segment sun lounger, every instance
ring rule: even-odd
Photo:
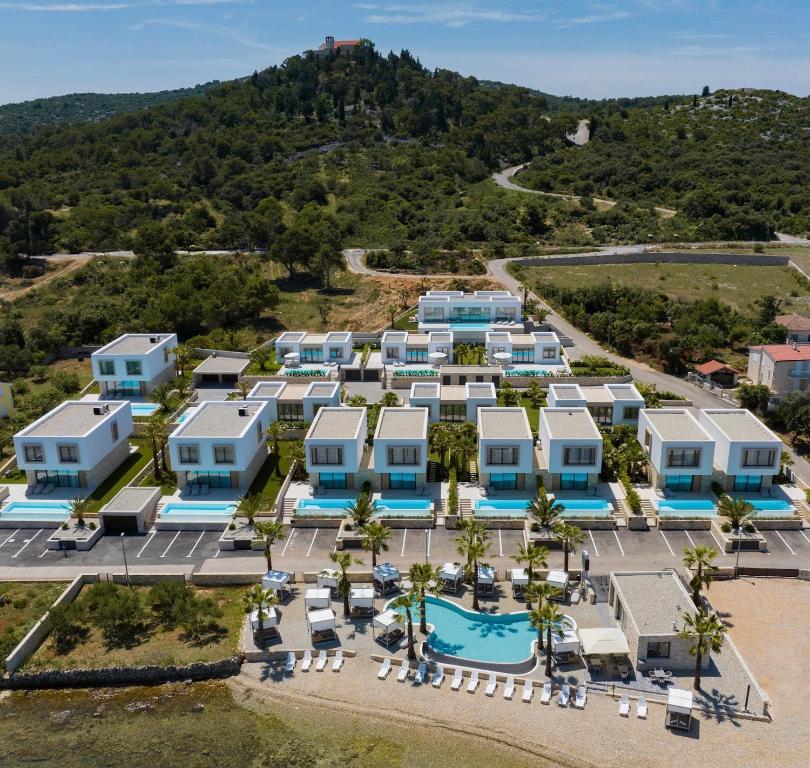
[[[489,677],[487,685],[485,691],[485,695],[490,697],[494,696],[495,692],[497,688],[497,677],[495,673],[491,673]]]
[[[409,664],[404,662],[401,666],[400,670],[397,675],[397,682],[404,682],[407,680],[410,670]]]
[[[297,659],[294,652],[290,651],[287,656],[287,660],[285,666],[285,672],[290,673],[294,671]]]
[[[444,670],[442,666],[438,665],[434,673],[432,681],[432,685],[435,689],[441,687],[444,677]]]
[[[334,659],[332,667],[332,672],[338,672],[341,668],[344,660],[342,650],[337,650]]]
[[[619,714],[625,717],[629,716],[630,703],[628,694],[626,693],[622,695],[619,704]]]
[[[586,703],[587,695],[587,690],[585,685],[580,685],[577,689],[574,702],[574,707],[580,709],[584,709]]]
[[[648,706],[645,697],[639,697],[637,704],[637,717],[641,719],[646,719],[647,715]]]
[[[546,682],[543,687],[543,689],[540,700],[542,704],[549,704],[552,696],[552,685],[550,682]]]
[[[380,667],[378,673],[378,679],[384,680],[390,671],[391,667],[391,662],[390,658],[385,658]],[[403,669],[405,668],[403,665]]]
[[[451,689],[455,691],[459,690],[462,684],[463,680],[463,673],[460,668],[456,668],[454,674],[451,685]]]
[[[570,695],[570,686],[567,684],[563,684],[561,687],[560,694],[558,700],[558,705],[562,707],[567,707],[569,703]]]
[[[504,698],[511,700],[514,694],[515,684],[514,677],[510,675],[507,678],[504,690]]]
[[[479,683],[479,672],[475,669],[471,674],[470,680],[467,686],[467,693],[475,693],[476,690]]]
[[[427,672],[427,666],[425,662],[421,662],[418,667],[416,674],[414,678],[414,682],[420,684],[424,684]]]
[[[323,671],[326,665],[327,661],[327,655],[325,650],[321,650],[318,657],[316,664],[316,671],[321,672]]]
[[[304,653],[302,663],[302,671],[306,672],[310,671],[311,666],[312,662],[312,654],[310,650],[306,650]]]
[[[526,703],[530,703],[532,699],[533,693],[533,684],[531,679],[526,679],[524,683],[522,695],[522,701]]]

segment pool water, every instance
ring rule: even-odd
[[[755,497],[742,497],[755,508],[757,517],[766,517],[771,516],[775,517],[790,516],[795,515],[795,509],[792,504],[782,499],[766,499]]]
[[[471,322],[453,321],[449,323],[450,330],[463,331],[467,330],[472,331],[490,331],[493,323],[487,322]]]
[[[196,406],[192,408],[189,408],[181,413],[175,420],[177,424],[182,424],[194,414],[196,410]]]
[[[235,514],[237,507],[236,502],[181,502],[168,502],[160,512],[161,519],[198,519],[203,518],[207,520],[229,519]]]
[[[426,517],[431,515],[431,500],[427,498],[415,498],[413,499],[379,499],[373,500],[380,517]]]
[[[333,498],[329,499],[299,499],[296,505],[295,510],[296,515],[304,517],[320,517],[329,518],[344,517],[348,515],[347,508],[354,504],[357,499],[351,498]]]
[[[563,518],[607,518],[611,517],[613,512],[611,504],[607,501],[603,499],[596,499],[592,498],[586,499],[567,499],[558,497],[557,500],[565,509],[559,515]]]
[[[480,499],[475,501],[474,509],[476,517],[487,518],[524,518],[531,501],[527,499]]]
[[[715,505],[711,500],[705,499],[667,499],[658,502],[658,512],[660,517],[704,518],[716,517],[716,510]]]
[[[154,414],[160,407],[157,403],[137,402],[130,402],[133,417],[148,417]]]
[[[504,614],[488,614],[469,611],[450,601],[428,595],[426,599],[426,620],[434,627],[428,638],[429,645],[437,652],[480,662],[515,663],[528,659],[532,654],[532,644],[537,638],[537,631],[530,626],[527,612]],[[411,612],[413,624],[419,625],[419,604]],[[577,627],[571,618],[566,616],[563,623],[571,628]]]
[[[0,519],[23,522],[28,521],[44,521],[63,522],[70,516],[70,502],[64,501],[13,501],[0,510]]]

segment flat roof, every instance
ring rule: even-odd
[[[672,635],[678,630],[673,629],[673,621],[679,629],[683,624],[683,612],[694,613],[694,605],[675,572],[666,570],[658,572],[614,572],[610,575],[615,585],[624,610],[631,616],[641,634]]]
[[[249,365],[251,361],[247,358],[236,358],[217,355],[212,355],[202,362],[194,369],[194,373],[230,373],[241,374]]]
[[[642,412],[663,441],[713,442],[711,438],[690,412],[684,408],[659,408],[657,409],[643,409]]]
[[[411,384],[410,398],[439,398],[440,396],[441,385],[437,383],[422,382],[422,383],[415,382]]]
[[[383,407],[380,412],[375,433],[375,439],[405,439],[426,440],[428,431],[428,411],[424,408],[392,407]]]
[[[340,389],[340,384],[337,382],[330,382],[312,381],[306,389],[305,395],[306,397],[315,398],[331,398],[338,394]]]
[[[479,436],[483,439],[533,439],[525,409],[521,407],[490,407],[480,409],[478,415]]]
[[[540,408],[540,419],[546,423],[549,436],[554,439],[593,439],[601,441],[602,437],[589,411],[584,407],[557,407],[555,408]]]
[[[307,332],[301,342],[302,344],[311,345],[318,345],[323,344],[326,340],[328,334],[311,333]]]
[[[441,385],[441,392],[440,396],[442,401],[465,401],[467,398],[467,394],[466,385]]]
[[[469,383],[469,381],[466,385],[468,397],[477,399],[486,398],[497,398],[497,394],[493,383],[489,382],[481,382]]]
[[[405,331],[387,331],[383,333],[381,341],[383,343],[401,343],[406,341],[409,337],[409,333]]]
[[[140,512],[152,503],[156,503],[161,495],[161,489],[156,487],[146,487],[128,486],[121,489],[101,510],[102,513],[107,512],[116,512],[120,513],[131,512]]]
[[[66,401],[61,404],[19,432],[18,435],[28,437],[82,437],[104,422],[112,415],[124,409],[130,410],[130,401],[91,401]]]
[[[453,342],[453,333],[450,331],[431,331],[428,335],[430,342]]]
[[[187,419],[174,430],[172,437],[182,438],[197,437],[212,437],[235,438],[240,437],[262,411],[268,407],[266,403],[253,401],[205,401],[195,408]]]
[[[756,417],[750,411],[743,409],[705,409],[701,412],[721,430],[730,440],[755,442],[770,441],[782,442],[781,440]]]
[[[366,412],[365,407],[328,407],[319,409],[305,439],[351,439],[356,437],[365,418]]]
[[[643,397],[632,383],[617,383],[615,384],[607,384],[603,385],[603,389],[615,400],[626,401],[644,401]]]
[[[288,384],[282,381],[263,381],[257,383],[248,394],[247,399],[270,399],[279,397],[279,395],[285,388]]]
[[[307,334],[305,332],[285,331],[276,339],[276,343],[299,343],[304,340]]]
[[[325,337],[325,341],[328,342],[344,343],[351,340],[352,336],[351,332],[345,331],[333,331],[328,333]]]
[[[144,355],[171,338],[174,334],[145,333],[143,334],[124,334],[93,353],[93,355]]]
[[[305,394],[309,388],[309,382],[290,382],[279,395],[278,400],[281,402],[300,401],[302,402]]]
[[[581,387],[577,384],[551,384],[549,387],[549,393],[554,395],[555,399],[585,401],[586,397]]]

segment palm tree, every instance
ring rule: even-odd
[[[249,614],[254,610],[258,610],[258,636],[263,637],[264,625],[265,609],[278,604],[278,598],[273,590],[265,589],[259,584],[255,584],[244,594],[242,600],[245,613]]]
[[[738,538],[734,574],[737,579],[740,553],[740,540],[743,533],[754,533],[756,529],[752,522],[755,513],[755,509],[752,504],[746,501],[741,497],[735,499],[724,493],[718,501],[718,513],[727,519],[721,525],[721,529],[727,533],[731,533]]]
[[[251,390],[251,386],[246,382],[242,380],[238,380],[236,387],[236,390],[239,396],[245,401]]]
[[[526,564],[528,580],[528,587],[534,583],[534,568],[546,568],[549,551],[546,547],[538,546],[532,543],[519,545],[518,551],[513,557],[516,563],[521,564]],[[531,600],[527,598],[527,608],[531,609]]]
[[[388,391],[382,397],[379,402],[382,407],[398,407],[401,403],[395,392]]]
[[[170,410],[172,402],[172,393],[175,388],[175,384],[171,381],[164,381],[154,387],[150,395],[151,400],[159,405],[161,410],[165,412]]]
[[[544,630],[543,616],[540,607],[538,607],[530,611],[528,616],[531,627],[537,631],[537,646],[538,654],[544,650],[543,628]]]
[[[437,596],[441,593],[442,583],[437,569],[428,563],[414,563],[409,570],[409,576],[414,594],[419,603],[420,621],[420,630],[423,634],[427,634],[426,613],[426,594]]]
[[[472,517],[460,518],[456,526],[461,535],[455,539],[456,543],[460,548],[463,541],[465,546],[479,537],[486,535],[486,524]],[[471,559],[467,556],[465,568],[465,579],[470,580]]]
[[[277,457],[280,455],[280,441],[286,430],[286,426],[283,422],[275,421],[269,425],[266,433],[268,438],[271,442],[271,453]]]
[[[262,509],[264,505],[264,499],[260,493],[251,493],[242,498],[239,509],[240,512],[248,518],[248,523],[252,528],[254,525],[254,518]]]
[[[710,546],[699,545],[692,548],[684,548],[684,565],[692,571],[693,575],[689,585],[692,590],[692,599],[696,607],[700,606],[700,595],[703,588],[708,589],[718,568],[712,562],[719,552]]]
[[[545,397],[542,389],[536,380],[531,380],[526,391],[526,396],[529,400],[534,408],[539,408]]]
[[[483,560],[489,552],[490,545],[487,532],[483,530],[472,538],[462,537],[456,539],[457,545],[457,551],[461,556],[466,557],[472,572],[473,600],[473,610],[479,611],[478,588],[478,570],[479,564],[484,565]]]
[[[546,630],[546,660],[545,675],[550,678],[552,673],[552,628],[559,625],[562,619],[562,614],[556,604],[551,602],[546,602],[539,610],[541,620]]]
[[[264,554],[268,571],[272,571],[272,564],[271,547],[276,541],[280,541],[284,539],[285,535],[283,524],[279,521],[266,520],[255,524],[255,528],[258,535],[263,539],[264,547]]]
[[[364,396],[357,394],[352,394],[345,399],[346,405],[350,407],[361,407],[367,405],[367,400]]]
[[[346,551],[335,551],[330,554],[330,559],[336,564],[340,571],[340,577],[338,581],[337,590],[343,599],[344,616],[348,617],[350,614],[349,595],[351,590],[351,585],[348,574],[349,567],[353,564],[359,565],[363,562],[352,557],[350,553]]]
[[[262,345],[253,350],[250,354],[250,361],[259,367],[260,371],[264,372],[266,370],[267,364],[273,354],[270,348],[266,345]]]
[[[452,439],[451,433],[446,424],[438,423],[433,423],[430,427],[429,436],[431,448],[439,453],[439,457],[442,467],[446,466],[447,457],[447,453],[451,445]]]
[[[306,455],[303,442],[298,439],[290,444],[287,452],[289,460],[294,467],[293,477],[298,480],[304,473],[306,466]]]
[[[355,502],[346,507],[346,510],[351,516],[355,525],[359,528],[363,528],[372,518],[376,511],[376,502],[371,502],[367,493],[361,493]]]
[[[78,495],[69,501],[71,517],[75,518],[79,527],[83,528],[85,524],[85,516],[90,512],[90,500],[80,495]]]
[[[726,628],[716,613],[710,613],[699,607],[694,616],[687,613],[683,614],[684,628],[678,633],[681,637],[691,641],[689,652],[696,660],[695,667],[694,686],[695,690],[700,690],[702,661],[704,656],[709,652],[720,653],[724,641]]]
[[[146,435],[151,443],[153,456],[155,477],[159,480],[162,476],[162,472],[169,472],[166,456],[166,449],[169,433],[169,424],[167,418],[163,415],[157,412],[148,419],[145,430]]]
[[[408,643],[407,658],[410,660],[416,660],[416,655],[414,641],[412,615],[412,611],[415,606],[416,598],[412,592],[408,592],[396,597],[389,605],[395,612],[396,620],[401,623],[406,621],[407,627]]]
[[[530,517],[532,517],[545,532],[547,537],[551,539],[551,529],[559,519],[560,515],[565,509],[563,505],[553,496],[548,496],[545,492],[541,492],[528,508],[527,511]]]
[[[569,567],[569,554],[574,554],[576,551],[576,545],[580,544],[584,539],[584,534],[578,527],[562,522],[558,522],[554,527],[553,531],[555,540],[561,543],[563,547],[564,561],[564,571],[567,572]]]
[[[194,356],[193,350],[188,344],[182,343],[172,350],[175,357],[175,365],[181,377],[185,375],[186,366],[190,363]]]
[[[389,548],[387,541],[391,535],[391,531],[388,526],[378,521],[373,520],[368,522],[361,528],[362,538],[361,546],[364,550],[372,552],[372,568],[376,568],[378,556],[383,552],[387,552]]]
[[[545,582],[534,582],[529,584],[526,591],[527,597],[527,608],[530,608],[529,601],[534,601],[537,605],[536,609],[530,612],[533,613],[542,609],[546,603],[559,594],[559,589],[544,581]],[[539,645],[539,649],[543,650],[543,640],[541,634],[538,638]]]

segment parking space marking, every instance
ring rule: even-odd
[[[431,535],[431,529],[427,528],[426,531],[426,561],[429,560],[430,555]]]
[[[404,557],[405,547],[406,547],[407,535],[407,529],[404,529],[403,539],[401,551],[401,557]]]
[[[810,543],[810,539],[803,531],[799,531],[800,535],[809,543]]]
[[[136,555],[136,558],[140,558],[142,554],[151,542],[157,532],[157,529],[153,528],[148,537],[147,540],[141,549]]]
[[[195,549],[196,549],[205,535],[206,531],[204,529],[189,552],[186,556],[186,558],[191,558]]]
[[[709,532],[712,537],[717,545],[721,553],[725,552],[724,551],[724,547],[723,545],[718,539],[715,535],[711,528],[710,527]]]
[[[661,529],[659,529],[659,532],[664,540],[668,550],[674,558],[675,554],[667,538]]]
[[[625,553],[623,548],[616,530],[615,529],[612,531],[616,540],[618,546],[620,550],[621,556],[625,557]]]
[[[306,557],[309,557],[319,531],[319,528],[316,527],[311,541],[308,549],[306,553]]]
[[[26,542],[12,557],[17,558],[43,531],[43,529],[40,529],[29,539]]]
[[[792,555],[796,555],[797,553],[792,549],[788,543],[784,538],[779,531],[775,530],[774,531],[774,532],[779,538],[787,548]]]
[[[221,550],[218,547],[216,552],[213,557],[214,558],[218,558],[220,554]]]
[[[167,547],[164,551],[160,556],[160,558],[165,558],[172,546],[180,535],[181,531],[179,529]]]
[[[291,542],[294,538],[297,532],[298,528],[292,528],[292,530],[286,541],[281,553],[281,556],[285,556],[288,547]]]
[[[50,551],[47,547],[39,556],[37,557],[41,559],[43,557]]]
[[[22,529],[16,529],[13,533],[6,538],[0,546],[1,547],[13,540],[14,536]]]
[[[499,556],[503,558],[503,549],[502,540],[501,529],[498,529],[498,536],[499,552]]]
[[[599,552],[597,547],[596,542],[590,529],[588,529],[588,533],[591,540],[594,551],[594,556],[599,556]]]
[[[522,534],[524,545],[524,547],[528,548],[528,539],[525,527],[522,530]]]
[[[694,550],[695,547],[695,543],[691,536],[687,530],[683,530],[690,543],[690,544]]]

